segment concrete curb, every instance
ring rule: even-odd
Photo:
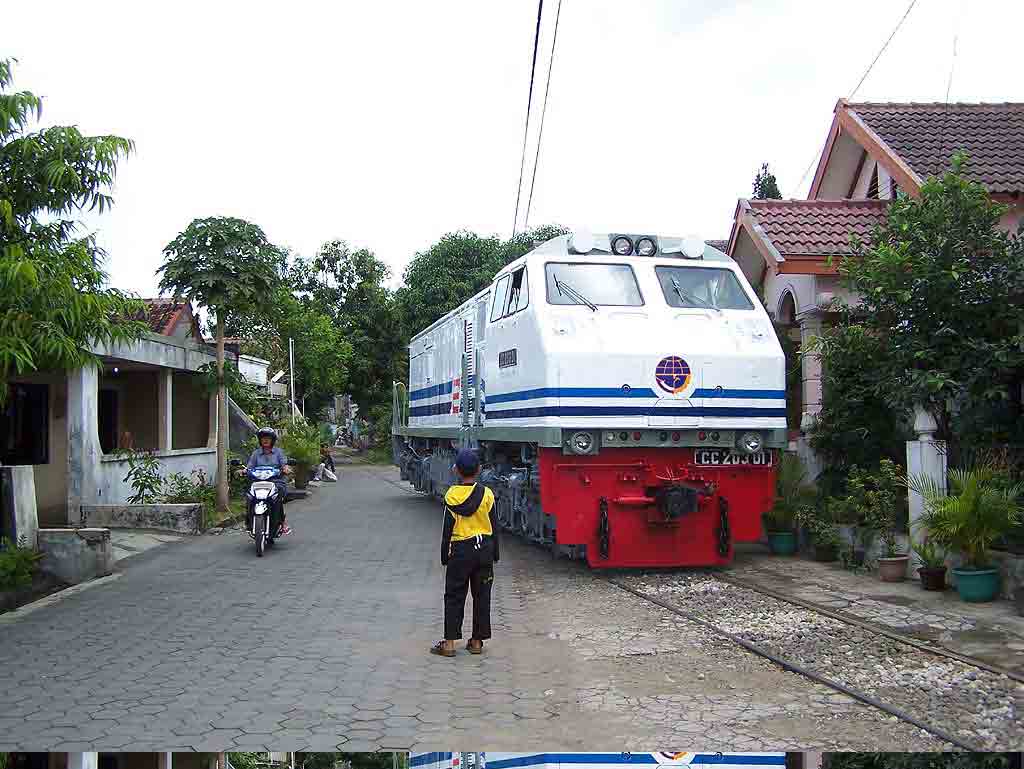
[[[66,599],[92,588],[111,583],[123,577],[123,572],[115,572],[111,574],[69,587],[22,606],[12,611],[0,614],[0,626],[12,624],[19,621],[28,615],[38,610]]]

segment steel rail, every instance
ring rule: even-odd
[[[858,701],[887,713],[965,751],[974,752],[984,751],[983,747],[970,744],[940,728],[922,721],[900,709],[887,704],[869,695],[830,679],[799,664],[781,657],[767,649],[720,628],[708,621],[667,602],[649,595],[609,577],[601,576],[603,580],[616,587],[708,629],[756,655],[764,658],[783,668],[840,692]]]
[[[716,575],[715,579],[754,591],[823,615],[842,622],[853,625],[927,652],[948,658],[997,675],[1003,675],[1013,680],[1024,683],[1024,674],[940,647],[934,646],[919,640],[879,626],[852,616],[764,587],[753,584],[729,575]]]

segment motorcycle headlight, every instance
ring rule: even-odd
[[[592,433],[580,431],[573,434],[570,439],[570,447],[573,452],[577,454],[582,455],[590,453],[594,445],[594,439]]]
[[[742,434],[739,441],[739,448],[748,454],[753,454],[762,450],[763,446],[761,435],[755,432],[748,432]]]

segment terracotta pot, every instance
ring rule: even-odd
[[[906,577],[909,556],[907,555],[891,557],[882,557],[878,559],[878,565],[880,580],[887,582],[896,582],[903,581]]]
[[[946,589],[946,577],[947,567],[942,566],[940,567],[921,567],[917,569],[923,588],[930,591],[941,591]]]

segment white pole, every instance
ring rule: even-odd
[[[289,337],[289,360],[290,382],[290,389],[289,398],[292,414],[292,422],[295,423],[295,406],[294,399],[295,395],[294,380],[294,358],[293,339]]]

